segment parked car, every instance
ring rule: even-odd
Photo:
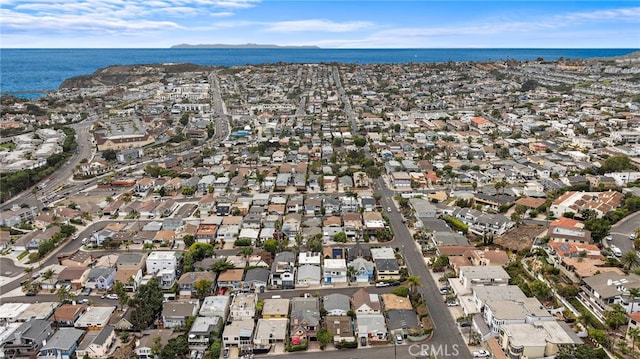
[[[445,294],[449,293],[450,288],[445,286],[439,289],[440,293],[441,294],[445,295]]]
[[[227,347],[226,346],[223,350],[223,358],[225,358],[225,359],[229,357],[229,348]]]
[[[118,299],[118,296],[115,294],[107,294],[106,297],[107,299],[116,300]]]
[[[606,238],[607,241],[612,241],[613,239],[614,238],[610,235],[606,236]]]
[[[85,296],[89,296],[92,290],[91,288],[85,288],[81,291],[81,295]]]
[[[391,207],[387,207],[387,212],[391,213],[392,212]]]
[[[490,353],[486,350],[476,350],[478,351],[473,351],[473,353],[472,353],[474,358],[482,358],[489,357],[490,355]]]
[[[403,342],[403,338],[401,334],[396,334],[395,337],[396,344],[402,344]]]
[[[386,282],[377,282],[375,286],[378,287],[386,287],[390,286],[390,284]]]
[[[450,307],[457,306],[460,304],[456,301],[447,301],[446,304]]]
[[[365,337],[360,337],[360,344],[362,347],[366,346],[367,342],[367,338]]]
[[[633,233],[629,235],[629,239],[632,240],[636,239],[635,238],[635,236]]]
[[[88,304],[89,300],[90,299],[85,298],[81,300],[80,303],[83,304]]]
[[[466,321],[461,321],[463,322],[459,322],[458,325],[461,327],[469,327],[470,325],[470,323]]]

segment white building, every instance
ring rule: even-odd
[[[177,253],[173,251],[154,251],[149,254],[146,260],[146,267],[147,273],[153,274],[161,271],[162,270],[172,270],[175,272],[176,268],[177,270],[179,257]]]

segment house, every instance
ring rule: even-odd
[[[208,348],[212,337],[216,337],[216,333],[220,332],[222,325],[222,321],[220,317],[201,317],[199,316],[195,318],[187,337],[188,341],[189,349],[194,350],[201,350],[203,351]]]
[[[410,331],[420,330],[420,325],[418,321],[417,313],[412,309],[403,309],[399,310],[390,310],[386,313],[388,321],[388,329],[390,333],[395,336],[395,335],[399,334],[406,338]]]
[[[169,328],[170,329],[150,329],[142,331],[141,337],[136,340],[134,352],[140,359],[155,359],[156,357],[151,351],[156,349],[154,349],[154,345],[157,341],[163,348],[173,336],[173,329]]]
[[[568,242],[584,244],[588,244],[592,243],[591,232],[584,229],[584,224],[574,219],[563,217],[561,217],[550,223],[547,233],[551,242]]]
[[[388,332],[385,317],[381,314],[374,314],[358,313],[356,318],[358,338],[366,338],[370,342],[386,342],[388,339]]]
[[[247,320],[236,321],[232,321],[225,325],[222,338],[223,347],[238,347],[241,355],[251,351],[251,346],[252,346],[255,323],[253,319],[245,319]]]
[[[109,289],[113,285],[116,273],[116,269],[111,267],[95,267],[91,269],[90,268],[85,285],[86,288],[101,289]]]
[[[471,263],[475,266],[503,266],[509,263],[509,258],[508,254],[504,251],[497,248],[492,250],[486,248],[483,250],[471,250],[465,253],[465,257],[469,258]]]
[[[177,252],[173,251],[152,251],[146,259],[146,267],[147,273],[154,274],[159,272],[162,270],[171,270],[175,272],[178,266],[178,263],[181,257]]]
[[[172,269],[162,269],[154,275],[159,281],[162,289],[165,290],[172,288],[176,281],[176,271]],[[147,276],[144,278],[148,278],[151,276]]]
[[[132,268],[145,270],[146,259],[147,258],[145,253],[130,253],[121,253],[116,261],[116,267],[118,270],[123,269],[127,269]]]
[[[271,285],[279,289],[293,289],[295,286],[295,256],[294,252],[284,251],[276,254],[273,260],[271,270]]]
[[[188,318],[197,315],[199,308],[199,304],[197,301],[193,302],[188,302],[170,301],[164,303],[161,315],[164,328],[178,328],[183,326]]]
[[[322,275],[322,271],[319,265],[314,265],[306,264],[299,267],[296,274],[296,288],[305,288],[311,286],[317,286],[321,284]]]
[[[354,259],[348,263],[348,267],[353,268],[353,275],[357,283],[368,283],[374,280],[375,267],[374,263],[365,259],[360,257]]]
[[[323,299],[323,304],[324,308],[328,315],[335,316],[346,316],[351,309],[350,297],[346,295],[337,293],[326,295]]]
[[[287,318],[289,313],[290,300],[286,298],[267,298],[263,300],[263,304],[262,317],[266,319],[275,318]]]
[[[247,319],[251,319],[256,317],[256,306],[258,299],[258,295],[255,293],[237,293],[233,298],[230,308],[230,316],[229,320],[235,321],[239,321]]]
[[[244,274],[244,269],[230,269],[219,273],[217,281],[217,287],[221,290],[225,292],[227,291],[231,292],[241,288],[241,285]]]
[[[321,253],[319,252],[301,252],[298,256],[298,264],[299,266],[306,265],[313,265],[320,266],[321,264]]]
[[[337,345],[356,342],[356,336],[355,338],[354,328],[351,317],[347,316],[339,316],[327,315],[324,321],[327,330],[331,332],[333,336],[333,343]]]
[[[635,298],[632,303],[630,299],[629,290],[633,288],[640,288],[640,276],[633,274],[626,275],[613,272],[604,272],[593,276],[584,278],[583,277],[584,285],[578,298],[586,306],[600,318],[604,318],[604,312],[611,310],[612,304],[618,304],[622,306],[627,313],[640,312],[640,298]]]
[[[323,277],[324,283],[328,284],[343,283],[347,283],[347,268],[345,258],[339,259],[324,259],[323,270]]]
[[[33,319],[19,325],[16,329],[7,336],[3,338],[1,343],[5,357],[35,357],[52,333],[51,323],[47,320],[37,319]]]
[[[373,234],[377,231],[385,229],[385,223],[380,212],[374,211],[366,212],[362,213],[364,225],[364,230],[368,233]]]
[[[80,289],[86,281],[89,270],[87,267],[67,267],[58,274],[58,281],[57,286],[63,286],[70,285],[74,289]]]
[[[497,266],[461,266],[459,271],[460,273],[458,279],[449,279],[452,280],[458,280],[464,288],[469,289],[475,285],[508,285],[510,277],[508,273],[501,267]]]
[[[209,290],[204,295],[210,294],[214,286],[215,280],[215,272],[203,271],[201,272],[191,272],[185,273],[181,275],[178,281],[178,285],[180,292],[180,296],[185,296],[190,297],[195,294],[197,294],[194,286],[197,281],[203,280],[207,281],[211,283]]]
[[[71,359],[75,357],[74,355],[78,346],[80,339],[84,334],[83,330],[72,328],[61,328],[50,337],[39,351],[38,358],[53,359]]]
[[[114,282],[118,282],[122,283],[127,291],[136,292],[137,288],[141,282],[142,278],[142,269],[131,268],[123,267],[125,268],[118,269],[114,278]]]
[[[288,327],[288,319],[284,318],[269,318],[271,319],[262,318],[258,319],[253,340],[254,351],[267,351],[274,343],[285,343]]]
[[[603,192],[586,192],[568,191],[554,201],[548,209],[558,218],[568,211],[580,216],[583,210],[593,210],[598,218],[600,218],[610,211],[614,210],[619,207],[624,199],[624,195],[619,192],[610,190]]]
[[[391,259],[375,259],[376,276],[376,280],[381,281],[395,280],[399,280],[401,276],[399,264],[395,258]]]
[[[315,339],[320,321],[320,317],[319,304],[317,298],[311,297],[295,297],[291,299],[291,311],[289,321],[289,331],[292,342],[297,342],[301,340]]]
[[[224,321],[226,321],[228,316],[231,300],[231,296],[221,295],[213,296],[205,297],[202,303],[199,313],[200,316],[209,317],[220,317]]]
[[[113,326],[108,325],[99,331],[90,331],[85,334],[76,351],[76,356],[79,358],[86,356],[90,358],[103,358],[108,356],[107,354],[115,342],[116,338],[116,334]]]
[[[351,306],[356,314],[376,314],[381,312],[381,304],[378,295],[376,294],[369,293],[368,289],[369,288],[365,287],[355,292],[351,299]]]
[[[535,321],[537,322],[522,324],[506,324],[502,326],[498,335],[498,342],[502,350],[510,358],[518,359],[521,358],[540,358],[555,357],[559,352],[560,346],[571,346],[584,344],[582,339],[576,335],[570,327],[565,323],[561,321]]]
[[[266,288],[269,282],[270,275],[270,271],[265,268],[253,268],[248,270],[247,269],[242,287],[242,291],[253,291],[257,293],[261,293],[266,291]]]
[[[103,328],[108,325],[112,314],[116,310],[116,306],[90,306],[75,323],[73,327],[83,329],[85,328],[89,330],[99,330]]]
[[[53,315],[49,319],[55,327],[73,327],[75,323],[81,316],[86,310],[87,306],[83,304],[63,304],[56,308],[55,309]]]
[[[555,319],[536,297],[513,300],[490,300],[486,301],[483,313],[483,316],[492,333],[498,333],[502,325],[509,324],[517,324],[532,323],[538,321],[551,321]]]

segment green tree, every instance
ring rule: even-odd
[[[322,252],[323,245],[322,236],[320,233],[319,236],[316,236],[307,240],[307,244],[306,246],[309,251],[314,252]]]
[[[189,114],[186,113],[182,115],[179,121],[182,126],[186,126],[188,124],[189,120]]]
[[[433,261],[432,266],[433,270],[436,271],[444,269],[449,266],[449,259],[447,255],[440,255]]]
[[[603,174],[611,172],[618,172],[631,169],[634,169],[630,158],[626,155],[616,155],[610,157],[606,159],[600,169],[600,173]]]
[[[529,288],[530,288],[532,294],[537,298],[542,301],[549,299],[551,294],[551,291],[547,284],[543,282],[540,280],[536,279],[529,284]]]
[[[42,274],[42,279],[45,280],[49,281],[50,286],[53,287],[53,278],[55,275],[55,271],[52,271],[54,270],[50,268]]]
[[[139,331],[146,329],[151,325],[161,312],[164,298],[162,290],[159,281],[156,277],[152,277],[146,284],[139,286],[137,291],[133,297],[129,302],[129,305],[132,309],[131,320],[134,330]]]
[[[340,232],[334,235],[333,240],[336,242],[341,243],[345,243],[347,240],[347,236],[345,232],[343,231]]]
[[[185,245],[185,247],[189,248],[194,244],[195,240],[195,236],[188,234],[186,235],[184,235],[183,238],[182,238]]]
[[[401,297],[408,297],[410,292],[409,288],[403,285],[402,285],[395,288],[391,291],[391,293]]]
[[[117,154],[115,150],[110,149],[102,152],[102,157],[107,161],[115,161],[117,156]]]
[[[594,218],[584,221],[584,228],[590,231],[594,240],[598,241],[602,241],[602,239],[606,237],[610,233],[611,224],[608,220],[601,218]]]
[[[329,344],[333,342],[333,334],[327,329],[323,327],[317,330],[317,338],[320,344],[321,350],[325,348],[327,344]]]
[[[612,329],[616,330],[623,324],[627,323],[627,314],[623,307],[618,304],[614,304],[610,307],[612,308],[604,313],[605,323]]]
[[[640,257],[638,257],[636,253],[632,251],[631,251],[624,253],[620,259],[620,261],[624,268],[628,270],[632,269],[640,265]]]
[[[264,250],[265,250],[271,253],[271,254],[275,254],[277,250],[278,246],[278,241],[276,240],[277,239],[272,238],[268,239],[263,242],[263,246]]]
[[[422,287],[421,277],[419,276],[412,275],[407,278],[407,284],[411,290],[411,292],[415,295],[417,291],[417,288]]]
[[[210,268],[214,272],[218,273],[234,268],[234,264],[230,262],[225,259],[220,259],[212,264]]]
[[[204,278],[199,278],[193,285],[195,291],[199,298],[201,298],[205,296],[211,292],[212,285],[212,281],[210,281]]]
[[[65,286],[59,288],[56,292],[56,296],[57,296],[60,302],[64,302],[76,300],[77,296],[69,291]]]
[[[640,329],[632,326],[628,328],[627,335],[630,339],[631,337],[632,343],[631,350],[634,355],[633,355],[635,358],[635,346],[636,340],[640,339]]]
[[[125,287],[123,283],[119,281],[116,281],[113,286],[113,292],[117,295],[121,305],[121,308],[124,309],[124,306],[128,304],[129,300],[129,297],[126,291]]]

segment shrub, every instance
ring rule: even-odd
[[[247,247],[252,245],[250,244],[252,244],[250,239],[238,239],[234,241],[234,245],[237,247]]]

